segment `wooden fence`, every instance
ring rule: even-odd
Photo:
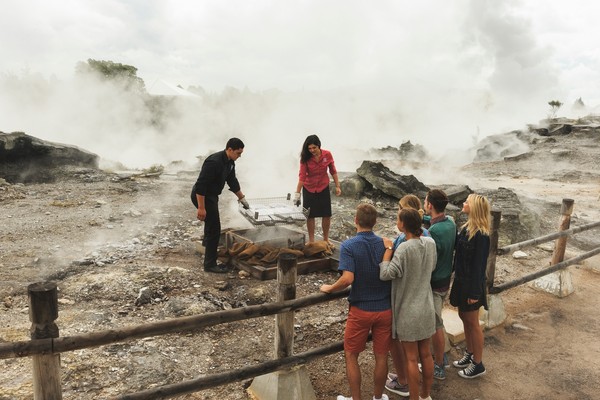
[[[277,314],[278,318],[276,337],[276,349],[277,359],[231,371],[213,374],[184,382],[158,387],[137,393],[119,396],[115,399],[161,399],[235,382],[306,363],[316,358],[343,351],[343,343],[339,341],[292,356],[293,334],[293,311],[348,296],[349,289],[331,294],[319,293],[295,299],[296,289],[295,284],[297,260],[294,255],[286,254],[278,259],[278,277],[279,293],[278,297],[281,301],[229,310],[178,318],[120,329],[102,331],[74,336],[59,337],[58,328],[54,322],[58,317],[57,285],[53,282],[35,283],[28,286],[31,327],[31,340],[5,343],[0,343],[0,359],[23,357],[33,357],[33,375],[34,399],[55,400],[62,399],[59,354],[63,352],[95,347],[118,342],[173,333],[179,333],[231,322]]]
[[[518,243],[498,248],[499,229],[501,217],[501,212],[497,210],[492,210],[492,227],[490,237],[490,253],[488,258],[487,273],[488,294],[496,294],[563,269],[600,253],[600,246],[590,251],[583,253],[576,257],[566,260],[564,258],[568,236],[577,233],[600,227],[600,222],[591,223],[575,228],[570,229],[570,225],[571,215],[573,210],[574,200],[570,199],[563,199],[561,207],[561,214],[558,232]],[[549,267],[495,286],[495,276],[496,256],[509,254],[515,251],[531,246],[551,241],[556,240],[551,262]]]
[[[293,311],[348,296],[349,289],[331,294],[319,293],[295,299],[295,270],[297,262],[295,256],[287,255],[278,260],[278,281],[279,289],[278,302],[174,319],[119,329],[109,330],[74,336],[60,337],[58,328],[54,322],[58,316],[57,286],[52,282],[36,283],[28,286],[31,327],[31,341],[0,343],[0,359],[23,357],[31,357],[33,362],[33,378],[34,400],[62,400],[59,353],[95,347],[118,342],[173,333],[179,333],[220,324],[277,314],[276,359],[231,371],[217,373],[178,383],[156,387],[142,392],[121,395],[115,398],[122,400],[167,398],[247,379],[309,362],[315,359],[342,351],[344,346],[341,341],[294,355],[292,351],[293,343]],[[500,211],[492,211],[491,245],[487,268],[488,289],[491,294],[498,293],[561,269],[600,253],[600,247],[569,260],[563,261],[567,236],[600,226],[600,222],[569,229],[573,200],[565,199],[562,205],[559,232],[534,239],[498,248],[499,229],[501,217]],[[550,267],[499,285],[494,285],[496,256],[510,253],[518,249],[550,241],[557,239]]]

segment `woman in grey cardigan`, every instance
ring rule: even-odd
[[[407,357],[407,371],[410,399],[415,400],[419,399],[430,400],[430,392],[433,380],[433,361],[430,349],[430,340],[435,330],[435,314],[430,283],[431,274],[436,264],[436,246],[432,238],[421,236],[421,217],[416,210],[404,208],[398,212],[397,228],[406,235],[406,240],[392,254],[392,241],[385,237],[384,242],[387,249],[380,265],[380,280],[392,280],[392,308],[393,316],[392,335],[395,340],[393,345],[402,346]],[[421,359],[423,376],[421,387],[419,389],[419,376],[418,363]]]

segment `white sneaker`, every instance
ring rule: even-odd
[[[373,395],[373,400],[389,400],[389,397],[384,393],[383,393],[381,398],[380,399],[376,399]]]
[[[342,395],[338,395],[337,398],[337,400],[352,400],[352,397],[346,397]]]
[[[431,396],[426,397],[428,398],[423,398],[419,396],[419,399],[422,400],[432,400]]]

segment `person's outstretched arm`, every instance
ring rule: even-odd
[[[329,293],[336,292],[342,290],[346,288],[352,284],[354,280],[354,273],[347,271],[343,271],[341,277],[333,284],[329,285],[325,284],[320,287],[320,291],[325,293]]]

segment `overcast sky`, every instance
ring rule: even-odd
[[[318,1],[235,0],[169,1],[148,0],[128,1],[59,0],[55,1],[3,0],[0,16],[0,71],[18,72],[25,69],[63,78],[72,74],[75,64],[90,58],[120,62],[136,66],[139,74],[149,86],[156,77],[184,86],[197,85],[216,90],[228,85],[260,90],[274,87],[287,90],[306,90],[420,79],[448,88],[465,85],[493,85],[496,78],[503,84],[523,85],[518,75],[523,73],[526,81],[542,72],[554,76],[564,95],[598,99],[598,78],[600,58],[596,42],[600,32],[596,21],[600,7],[596,2],[584,0],[470,1]]]
[[[588,0],[507,0],[358,1],[354,0],[327,1],[235,0],[168,1],[148,0],[54,0],[3,0],[0,15],[0,73],[21,74],[39,73],[48,79],[71,80],[77,62],[89,59],[109,60],[135,66],[149,89],[157,79],[185,87],[200,86],[216,93],[228,86],[260,91],[276,88],[288,93],[343,93],[357,96],[361,108],[351,110],[350,116],[335,110],[327,121],[311,115],[313,125],[299,126],[293,149],[296,154],[307,128],[326,135],[337,119],[347,132],[351,124],[341,119],[358,119],[367,104],[376,103],[397,104],[403,116],[419,134],[405,137],[433,139],[442,115],[446,126],[465,137],[474,136],[477,131],[484,135],[522,127],[526,122],[536,122],[546,116],[549,100],[557,99],[569,106],[580,96],[588,106],[600,105],[600,51],[598,47],[600,3]],[[0,131],[19,130],[20,120],[4,118],[11,126],[0,126]],[[372,140],[379,146],[391,141],[373,132]],[[42,137],[38,127],[30,126],[23,125]],[[351,133],[349,141],[354,145],[360,140]]]

